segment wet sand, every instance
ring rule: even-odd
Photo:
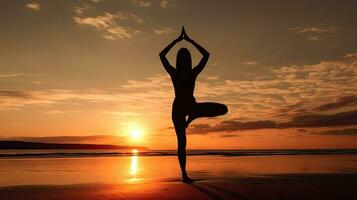
[[[88,200],[103,200],[126,199],[167,199],[176,200],[197,199],[208,200],[213,199],[217,200],[222,199],[240,199],[244,200],[255,199],[263,199],[267,200],[274,199],[356,199],[357,174],[327,174],[291,175],[277,175],[266,177],[250,177],[230,179],[215,179],[199,180],[191,184],[184,184],[177,180],[172,180],[140,181],[135,183],[102,184],[84,184],[62,185],[38,185],[18,186],[0,187],[0,200],[20,200],[24,199],[31,200],[49,199],[58,200],[69,199]]]
[[[240,157],[222,156],[188,156],[188,169],[192,178],[198,180],[191,184],[184,184],[179,179],[180,173],[176,157],[172,156],[144,157],[139,156],[87,158],[34,158],[12,159],[0,159],[0,200],[40,200],[44,199],[57,200],[100,200],[123,199],[169,199],[176,200],[191,199],[195,200],[216,199],[298,199],[357,199],[357,155],[301,155],[277,156],[244,156]]]

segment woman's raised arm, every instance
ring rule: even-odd
[[[198,49],[198,50],[202,55],[203,56],[201,60],[197,66],[193,69],[193,73],[196,75],[198,75],[204,68],[209,58],[209,52],[200,45],[193,40],[187,36],[187,35],[183,30],[184,34],[184,39],[185,39]]]
[[[174,45],[183,39],[183,33],[181,33],[179,37],[173,41],[166,47],[160,52],[160,58],[163,65],[166,71],[171,75],[175,73],[176,69],[171,65],[170,64],[166,57],[167,53],[171,50]]]

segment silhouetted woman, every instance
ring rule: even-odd
[[[167,46],[160,54],[161,61],[165,69],[171,77],[174,86],[175,94],[175,98],[172,109],[172,119],[174,124],[178,142],[178,155],[180,166],[182,173],[182,178],[183,182],[192,182],[192,179],[189,178],[186,172],[186,129],[193,120],[200,117],[212,117],[226,114],[228,110],[225,105],[216,103],[196,103],[194,96],[195,81],[199,73],[204,69],[209,57],[209,53],[200,45],[188,37],[183,27],[180,36]],[[166,55],[175,44],[183,40],[184,38],[199,50],[203,57],[196,67],[192,68],[191,55],[187,48],[182,48],[177,52],[176,68],[170,65],[166,57]]]

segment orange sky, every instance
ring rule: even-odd
[[[211,54],[208,64],[197,80],[195,94],[198,102],[207,101],[226,103],[230,111],[227,115],[211,119],[199,119],[193,122],[188,132],[188,149],[290,148],[348,148],[357,147],[357,44],[356,13],[353,8],[357,6],[355,1],[294,2],[274,1],[268,5],[255,1],[242,1],[226,0],[222,1],[156,0],[89,0],[85,1],[1,1],[0,24],[1,28],[0,43],[0,139],[13,139],[33,141],[106,143],[142,145],[154,149],[176,149],[176,138],[171,120],[171,106],[174,95],[171,82],[161,65],[158,53],[177,36],[183,24],[193,39],[202,44]],[[175,55],[179,47],[185,46],[191,50],[194,64],[200,59],[198,52],[184,42],[172,50],[168,56],[171,63],[175,65]]]

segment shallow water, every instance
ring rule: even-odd
[[[0,186],[19,185],[50,184],[104,183],[131,183],[144,182],[152,180],[179,180],[180,174],[178,162],[176,156],[141,156],[133,155],[131,156],[97,157],[40,158],[4,158],[0,159]],[[326,173],[330,174],[343,173],[357,173],[357,155],[278,155],[256,156],[222,156],[216,155],[194,156],[188,156],[187,167],[189,173],[193,178],[214,179],[233,177],[256,176],[261,176],[279,174],[314,174]]]

